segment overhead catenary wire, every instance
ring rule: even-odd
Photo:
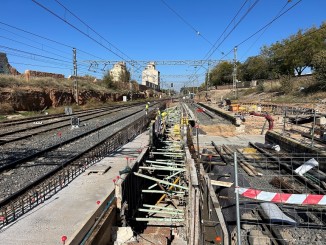
[[[257,42],[263,35],[266,32],[273,22],[272,21],[270,22],[264,27],[263,26],[263,30],[262,32],[253,43],[246,51],[239,60],[242,60],[242,57],[246,55]],[[278,12],[274,19],[273,20],[277,18],[282,12],[289,3],[291,1],[287,1],[283,6]]]
[[[66,57],[55,53],[47,50],[42,49],[33,45],[27,44],[23,42],[6,37],[0,35],[0,38],[6,39],[10,41],[25,45],[26,46],[36,49],[40,51],[46,51],[46,52],[57,56],[65,59],[69,61],[70,61],[70,59]]]
[[[11,28],[28,34],[34,36],[48,41],[62,46],[70,48],[70,49],[77,48],[67,44],[51,39],[40,35],[23,29],[0,21],[0,24],[7,26]],[[101,60],[103,60],[103,59],[88,52],[84,51],[80,49],[78,49],[78,51],[93,57],[97,58]]]
[[[68,21],[57,14],[50,9],[43,5],[37,1],[36,0],[32,0],[33,2],[42,8],[56,17],[70,26],[74,29],[90,39],[108,51],[112,53],[126,62],[133,66],[133,63],[126,59],[121,55],[114,51],[110,48],[100,42],[93,37],[88,34]]]
[[[162,3],[175,14],[178,18],[192,30],[196,33],[196,35],[200,36],[202,38],[208,43],[212,46],[213,46],[212,42],[207,39],[209,38],[207,38],[196,28],[191,24],[175,10],[168,4],[165,2],[167,1],[161,0]]]
[[[299,1],[291,6],[283,12],[279,14],[276,18],[273,19],[265,25],[245,39],[236,45],[234,45],[238,47],[243,44],[249,40],[263,30],[268,26],[281,17],[285,14],[292,9],[302,1],[303,0],[299,0]],[[233,52],[233,49],[231,49],[228,53],[224,55],[221,59],[225,58],[226,56],[232,52]],[[293,40],[290,42],[294,41],[296,40]],[[301,36],[300,38],[297,39],[301,39]],[[318,31],[317,29],[316,31]]]
[[[241,42],[236,45],[236,46],[240,46],[241,45],[250,39],[254,36],[258,34],[260,32],[267,28],[275,21],[285,14],[301,2],[303,0],[300,0],[294,4],[283,12],[278,14],[278,15],[269,22],[254,33],[245,39]],[[287,2],[285,6],[283,7],[281,11],[285,8],[284,7],[289,3]]]
[[[37,40],[26,37],[4,28],[0,27],[0,29],[10,33],[14,35],[25,39],[41,45],[41,47],[37,47],[33,45],[10,38],[9,37],[1,36],[0,37],[5,39],[31,47],[40,51],[49,53],[67,60],[63,62],[71,63],[70,53],[64,51],[45,44],[37,41]],[[0,21],[0,25],[3,25],[26,34],[31,35],[56,44],[72,49],[74,47],[57,41],[28,31],[12,25],[10,25]],[[6,51],[7,54],[23,58],[41,62],[45,63],[58,65],[63,66],[57,62],[48,61],[34,57],[42,55],[40,54],[31,53],[26,55],[26,51],[16,49],[14,52],[21,52],[19,53],[25,52],[25,55],[10,52]],[[88,70],[88,65],[81,62],[79,65],[79,70],[88,71],[94,73],[98,73],[92,70]],[[49,48],[65,54],[69,54],[69,58],[42,48],[47,47]],[[80,52],[101,59],[100,57],[91,54],[85,51],[77,49]],[[52,59],[53,57],[44,56],[43,58],[48,59]],[[5,49],[9,50],[9,48],[13,49],[13,47],[8,47]],[[68,65],[64,65],[64,67],[68,67]],[[71,70],[70,65],[69,66],[69,70]],[[67,68],[63,68],[67,70]],[[43,67],[45,66],[40,66]],[[52,67],[47,67],[50,68]]]
[[[61,60],[53,60],[48,58],[52,58],[53,57],[41,56],[38,54],[33,53],[24,51],[17,49],[6,47],[8,48],[2,48],[4,50],[1,50],[1,46],[0,47],[0,51],[4,51],[6,50],[6,53],[13,56],[27,59],[44,63],[48,64],[52,64],[61,67],[51,67],[54,68],[59,68],[65,70],[70,70],[72,69],[71,66],[64,61],[65,62],[64,64],[59,61]],[[52,68],[49,66],[45,66],[33,64],[28,64],[24,63],[27,65]],[[20,62],[11,61],[10,63],[12,64],[16,63],[17,64],[22,63]],[[89,71],[85,68],[82,68],[79,70],[84,71]],[[7,50],[10,50],[9,53]]]
[[[95,30],[84,21],[71,11],[60,2],[57,0],[54,1],[56,2],[68,12],[82,23],[88,28],[101,38],[106,42],[128,58],[132,60],[131,58],[120,49],[110,42]]]
[[[218,38],[214,43],[210,49],[206,54],[204,57],[205,59],[213,49],[216,46],[218,42],[230,26],[234,21],[239,14],[242,10],[248,1],[249,0],[245,0],[244,2],[239,9],[235,15],[226,27]]]
[[[219,43],[220,44],[216,45],[218,41],[220,38],[216,41],[213,48],[211,48],[209,52],[204,56],[204,60],[208,61],[209,59],[216,51],[221,45],[230,35],[236,28],[245,18],[252,10],[257,4],[260,0],[255,0],[255,1],[252,5],[251,4],[247,10],[241,17],[233,27],[224,37]],[[241,5],[240,9],[230,23],[232,23],[234,19],[235,19],[246,4],[247,2],[247,0]],[[199,66],[192,75],[196,75],[197,73],[201,68],[201,66]],[[228,56],[229,54],[228,52],[227,54],[223,56],[224,57],[219,60],[223,60],[223,58]],[[222,37],[225,32],[222,32],[224,33],[220,36]],[[228,27],[230,25],[229,23]],[[228,28],[229,27],[225,28],[228,29]]]
[[[234,46],[238,47],[242,45],[256,35],[263,30],[268,27],[274,22],[278,19],[280,18],[289,11],[299,4],[302,0],[299,0],[299,1],[295,3],[281,13],[280,13],[270,21],[262,27],[246,38]],[[219,59],[221,60],[225,59],[228,55],[232,53],[234,49],[232,48]],[[284,5],[287,6],[287,5],[288,4]],[[296,40],[291,40],[294,41]],[[284,9],[283,7],[282,9]]]
[[[245,13],[240,19],[233,27],[228,33],[221,41],[209,54],[205,59],[208,60],[216,51],[221,45],[230,35],[236,28],[245,18],[257,4],[260,0],[255,0],[255,1],[248,9]]]

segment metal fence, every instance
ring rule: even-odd
[[[259,153],[253,148],[239,148],[238,151],[233,153],[234,169],[234,174],[235,178],[234,183],[235,194],[228,197],[235,206],[236,219],[233,219],[236,223],[233,231],[237,238],[237,244],[325,244],[326,238],[325,232],[326,228],[326,175],[320,168],[320,164],[326,161],[324,156],[313,154],[282,154],[278,153],[270,154],[265,154]]]

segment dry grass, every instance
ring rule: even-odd
[[[0,103],[0,113],[6,114],[13,113],[14,111],[14,110],[11,104],[7,103]]]
[[[17,76],[5,75],[1,74],[0,77],[0,88],[14,88],[16,89],[29,87],[30,88],[41,89],[45,90],[49,89],[66,90],[72,89],[74,84],[73,80],[66,79],[42,78],[32,78],[27,82],[23,76]],[[91,81],[83,80],[79,80],[78,85],[80,90],[92,90],[98,92],[112,92],[112,90],[108,89],[103,82],[101,83],[94,83]]]

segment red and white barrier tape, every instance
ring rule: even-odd
[[[295,204],[304,205],[326,205],[326,195],[306,194],[297,194],[279,193],[269,192],[253,189],[248,188],[244,188],[238,187],[240,188],[237,188],[239,194],[245,197],[262,201],[265,201],[277,203]]]

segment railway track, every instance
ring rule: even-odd
[[[58,115],[52,116],[48,118],[45,116],[44,118],[28,119],[20,121],[14,121],[13,120],[14,124],[5,122],[2,123],[7,126],[0,128],[0,145],[34,136],[38,134],[65,127],[71,126],[71,117],[78,117],[84,124],[90,120],[96,118],[105,116],[116,111],[118,111],[135,106],[133,105],[128,105],[126,106],[113,106],[104,108],[96,109],[89,110],[76,113],[72,115]]]
[[[20,212],[26,210],[25,206],[29,203],[29,209],[35,202],[35,196],[31,201],[28,194],[31,189],[35,188],[57,173],[68,167],[72,169],[68,175],[68,181],[77,174],[80,168],[85,168],[85,166],[94,163],[94,158],[96,159],[100,156],[116,149],[123,144],[129,141],[131,137],[137,134],[147,125],[143,124],[151,118],[144,116],[144,110],[143,106],[134,106],[136,107],[126,109],[117,113],[111,114],[109,119],[104,121],[98,126],[80,134],[62,139],[58,142],[44,149],[36,151],[31,154],[26,154],[22,157],[17,157],[13,162],[11,158],[2,161],[0,176],[0,217],[10,217],[10,220],[15,219],[15,212],[16,208],[11,208],[8,216],[8,204],[10,206],[13,200],[24,200],[22,206],[18,205]],[[62,181],[56,180],[55,184],[51,182],[51,186],[56,185],[60,186]],[[70,165],[79,159],[83,159],[82,163]],[[94,148],[96,152],[85,158],[80,158],[94,151]],[[111,139],[114,138],[114,143],[106,143],[107,139]],[[37,199],[42,199],[46,194],[41,195],[37,194]],[[102,147],[102,150],[96,151],[96,147]],[[52,193],[59,187],[52,188]],[[150,113],[153,115],[155,113],[153,109]],[[60,179],[65,179],[61,175]],[[22,199],[23,194],[26,196]]]

